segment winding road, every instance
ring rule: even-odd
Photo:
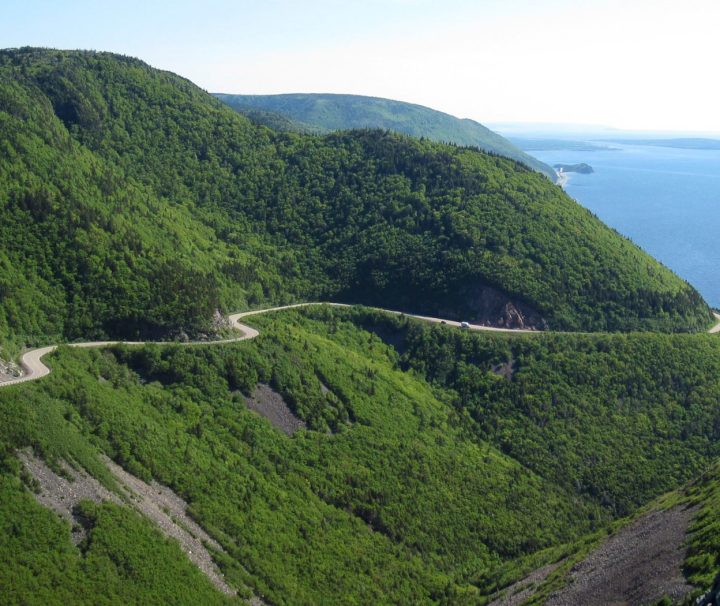
[[[720,333],[720,314],[715,312],[713,312],[714,317],[718,320],[718,323],[711,328],[708,332],[711,334],[715,334]]]
[[[227,344],[255,338],[259,335],[259,331],[240,322],[241,319],[251,316],[290,309],[318,305],[327,305],[347,308],[353,306],[348,304],[334,303],[310,302],[281,306],[232,314],[228,316],[231,327],[241,331],[242,335],[235,338],[213,341],[173,342],[117,341],[102,341],[66,344],[70,347],[79,348],[99,348],[117,345],[133,345],[138,346],[152,344],[208,345]],[[58,344],[30,350],[21,356],[21,363],[24,373],[21,377],[0,382],[0,388],[40,379],[50,374],[51,369],[42,362],[42,357],[58,349]],[[465,323],[433,317],[410,314],[397,311],[378,308],[370,308],[390,314],[402,315],[432,323],[441,323],[451,326],[460,327]],[[501,328],[472,324],[468,324],[466,329],[493,332],[539,334],[536,330]],[[720,314],[713,312],[718,323],[708,331],[712,334],[720,333]]]

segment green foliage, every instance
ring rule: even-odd
[[[0,391],[0,408],[12,422],[0,426],[0,435],[13,449],[33,445],[47,456],[77,459],[92,469],[92,443],[137,476],[166,483],[190,503],[190,513],[222,544],[228,555],[219,559],[228,579],[235,578],[275,604],[392,603],[476,603],[480,594],[466,580],[485,568],[580,536],[607,518],[598,507],[546,481],[467,432],[466,421],[455,413],[445,395],[396,367],[397,355],[373,336],[342,322],[330,336],[316,323],[291,313],[263,319],[263,334],[255,341],[228,346],[119,348],[109,351],[63,349],[50,360],[54,373],[42,381]],[[241,394],[251,392],[257,381],[270,382],[311,429],[289,437],[246,408]],[[28,419],[21,412],[27,402],[34,404]]]
[[[691,500],[699,504],[699,512],[690,530],[687,555],[685,563],[685,573],[690,581],[696,586],[706,591],[715,585],[717,588],[717,580],[720,576],[720,466],[716,464],[698,480],[688,490]]]
[[[657,334],[605,335],[549,335],[517,336],[463,331],[359,310],[348,316],[396,345],[402,353],[399,364],[418,372],[439,387],[452,389],[455,409],[472,420],[472,431],[543,477],[592,499],[616,515],[625,515],[638,506],[698,475],[720,452],[720,411],[716,405],[720,394],[720,342],[711,335],[661,335]],[[336,311],[341,317],[348,312]]]
[[[3,605],[57,605],[72,604],[94,606],[137,604],[219,604],[240,603],[219,594],[203,574],[190,563],[177,544],[163,538],[151,524],[129,509],[108,503],[100,506],[85,502],[82,510],[91,526],[85,543],[76,548],[71,544],[69,525],[38,504],[15,475],[4,470],[0,474],[0,585]]]
[[[216,97],[237,111],[271,127],[300,132],[311,132],[312,127],[320,132],[364,128],[377,128],[390,130],[429,140],[479,148],[487,152],[514,159],[544,174],[554,182],[556,178],[555,171],[547,165],[522,151],[508,140],[479,123],[469,119],[462,119],[418,105],[386,99],[354,95],[314,94],[251,95],[215,94]]]
[[[185,80],[132,59],[108,54],[23,49],[0,52],[0,315],[0,341],[9,346],[80,338],[170,336],[181,331],[196,335],[213,332],[212,311],[304,299],[335,299],[496,322],[498,310],[509,300],[541,324],[572,330],[700,330],[710,322],[709,311],[696,291],[589,214],[548,181],[512,161],[475,151],[377,131],[346,132],[322,137],[275,132],[253,124]]]
[[[315,127],[292,119],[283,114],[256,109],[239,107],[228,103],[231,107],[254,123],[259,125],[263,125],[276,131],[301,133],[310,134],[327,134],[328,130],[319,127]],[[222,100],[227,103],[226,99],[220,99]],[[215,96],[221,97],[219,94]]]
[[[476,604],[536,566],[586,552],[609,529],[608,522],[680,484],[717,456],[718,399],[720,347],[709,335],[552,335],[510,336],[470,333],[363,310],[320,307],[253,317],[262,334],[253,341],[221,346],[119,347],[104,351],[61,348],[50,360],[54,372],[42,381],[0,390],[0,437],[5,455],[0,470],[15,483],[20,472],[12,451],[30,445],[50,461],[62,458],[77,462],[108,483],[95,452],[105,452],[133,474],[165,483],[189,503],[189,512],[227,551],[217,558],[227,578],[276,604],[393,603]],[[271,384],[309,428],[289,437],[246,407],[244,399],[259,382]],[[710,511],[697,522],[688,566],[700,583],[713,575],[716,515]],[[118,532],[109,530],[101,561],[116,560]],[[27,496],[6,518],[9,525],[36,506]],[[132,540],[141,531],[109,516]],[[44,551],[70,550],[60,528],[60,539]],[[0,557],[10,565],[17,556],[0,545]],[[141,547],[153,559],[157,545]],[[551,581],[558,584],[565,568],[560,568]],[[718,500],[708,492],[707,507]]]
[[[0,389],[0,585],[15,602],[88,601],[100,592],[111,603],[211,603],[224,601],[178,551],[129,510],[109,505],[82,508],[93,528],[81,552],[71,545],[67,526],[39,507],[23,485],[15,451],[30,446],[51,464],[62,458],[82,466],[110,488],[114,483],[97,456],[102,451],[139,477],[165,482],[190,503],[190,512],[226,549],[217,559],[229,580],[277,604],[390,603],[472,604],[483,601],[482,591],[526,565],[585,535],[699,472],[719,451],[720,346],[711,336],[549,334],[524,338],[471,334],[367,313],[320,308],[305,317],[296,313],[254,318],[264,331],[252,342],[229,346],[57,351],[51,376],[41,382]],[[303,299],[331,298],[470,319],[494,320],[491,302],[512,303],[540,324],[572,330],[701,330],[710,320],[709,310],[696,291],[589,214],[543,178],[509,159],[374,130],[316,136],[275,132],[247,121],[188,82],[132,59],[104,54],[21,49],[0,53],[0,342],[12,351],[29,342],[110,336],[164,336],[213,333],[215,310]],[[269,383],[308,426],[290,439],[243,403],[259,382]],[[688,569],[705,583],[713,569],[713,512],[698,529]]]

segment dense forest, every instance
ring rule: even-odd
[[[214,312],[305,299],[343,300],[494,324],[507,322],[510,315],[530,326],[574,330],[643,330],[694,331],[706,328],[711,312],[693,288],[588,213],[547,180],[514,161],[472,149],[433,143],[377,130],[345,132],[321,136],[281,133],[254,124],[180,77],[153,69],[138,60],[102,53],[20,49],[0,52],[0,297],[0,342],[11,351],[23,345],[111,336],[208,335],[217,331]]]
[[[354,322],[379,335],[398,349],[400,367],[416,372],[435,385],[451,391],[454,408],[468,420],[477,436],[541,475],[586,495],[620,516],[656,496],[659,491],[668,490],[702,472],[720,453],[720,414],[716,399],[720,389],[720,341],[712,335],[532,335],[521,339],[514,335],[482,334],[422,323],[374,312],[359,311],[348,315]],[[332,314],[347,314],[333,309]]]
[[[460,119],[445,113],[418,105],[394,100],[356,95],[330,94],[302,94],[248,95],[215,93],[216,97],[231,107],[254,120],[272,127],[301,132],[327,133],[333,131],[370,128],[385,129],[433,141],[475,147],[487,152],[514,159],[545,175],[554,182],[557,175],[552,168],[521,150],[507,139],[477,122],[469,119]]]
[[[133,512],[108,504],[97,510],[87,505],[92,520],[91,541],[79,551],[71,546],[69,526],[35,503],[24,484],[33,487],[12,453],[28,446],[48,461],[71,460],[102,479],[108,475],[97,455],[103,451],[137,477],[157,479],[188,501],[191,515],[225,548],[216,558],[227,580],[244,595],[260,595],[270,604],[399,603],[482,604],[493,591],[537,566],[570,556],[613,529],[611,522],[697,475],[717,454],[719,379],[720,343],[707,336],[618,335],[494,336],[425,325],[360,309],[319,308],[254,317],[262,335],[254,341],[224,346],[117,348],[103,351],[61,349],[49,360],[54,372],[42,381],[0,390],[0,441],[3,451],[0,550],[0,584],[21,598],[35,592],[53,604],[77,587],[106,583],[105,603],[142,602],[151,590],[140,571],[162,557],[159,601],[172,601],[173,591],[189,604],[214,591],[201,575],[187,575],[187,563]],[[701,589],[718,573],[715,504],[717,481],[712,475],[692,492],[708,513],[697,521],[687,568]],[[289,437],[244,404],[258,383],[270,385],[308,427]],[[656,388],[647,378],[649,371],[661,378]]]

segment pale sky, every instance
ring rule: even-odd
[[[324,92],[363,94],[413,102],[486,123],[509,122],[541,122],[594,124],[629,129],[693,131],[720,133],[720,80],[716,63],[720,57],[720,0],[306,0],[220,0],[159,2],[154,0],[0,0],[0,47],[37,46],[107,50],[139,57],[155,67],[172,70],[211,92],[243,93]]]

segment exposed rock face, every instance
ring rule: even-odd
[[[526,577],[501,591],[501,595],[490,603],[490,606],[520,606],[527,600],[532,597],[539,586],[560,564],[560,561],[543,567],[535,571]]]
[[[228,319],[226,315],[222,313],[219,309],[216,309],[213,314],[212,323],[213,329],[217,332],[226,329],[230,328],[230,324]]]
[[[467,317],[457,319],[466,320],[472,323],[503,328],[544,330],[548,328],[547,321],[531,306],[513,298],[507,294],[491,286],[483,285],[470,288],[465,297],[468,302],[468,313]],[[446,312],[451,315],[439,314],[443,317],[453,318],[458,313]]]
[[[11,361],[5,361],[0,358],[0,382],[13,379],[22,376],[22,369],[18,365]]]
[[[64,472],[62,476],[55,472],[44,462],[27,449],[18,453],[18,458],[38,484],[34,493],[37,502],[54,511],[66,520],[72,525],[72,539],[74,544],[78,544],[87,536],[82,524],[77,524],[78,520],[75,509],[81,501],[88,500],[98,503],[109,501],[122,506],[121,498],[107,489],[97,480],[81,468],[76,469],[71,467],[66,462],[59,462],[58,467]]]
[[[255,389],[251,397],[245,398],[248,408],[268,419],[272,425],[279,429],[289,436],[294,435],[298,430],[306,428],[306,424],[294,414],[282,396],[282,395],[274,391],[270,386],[263,384],[259,384]]]
[[[492,369],[492,372],[508,380],[512,380],[517,367],[516,360],[511,357],[509,360],[504,363],[495,365]]]
[[[130,474],[105,456],[102,460],[117,481],[118,494],[111,492],[82,468],[75,469],[63,462],[58,463],[66,477],[58,475],[45,462],[38,458],[29,450],[18,452],[19,459],[37,483],[37,490],[34,495],[38,502],[54,511],[73,525],[72,537],[75,544],[79,544],[87,535],[81,520],[75,513],[77,505],[85,499],[99,503],[109,501],[121,506],[127,504],[154,523],[163,534],[176,540],[188,557],[210,580],[219,590],[228,595],[236,595],[236,591],[226,583],[208,548],[222,552],[222,547],[212,538],[186,513],[187,504],[169,488],[154,481],[148,484]],[[252,604],[264,604],[259,598]]]
[[[551,594],[546,602],[546,606],[573,606],[642,605],[655,604],[665,596],[671,599],[673,603],[680,603],[693,589],[683,574],[683,564],[687,553],[686,540],[689,525],[697,513],[697,507],[679,505],[666,510],[648,512],[620,530],[591,552],[569,572],[566,586]]]
[[[498,320],[499,325],[506,328],[526,328],[525,319],[522,314],[511,301],[508,301],[503,308],[501,316]]]

